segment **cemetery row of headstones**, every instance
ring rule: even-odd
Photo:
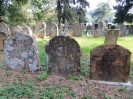
[[[94,80],[114,81],[115,82],[127,82],[129,77],[130,67],[130,62],[131,52],[127,49],[119,45],[113,44],[105,44],[97,47],[93,49],[90,53],[90,78]],[[49,40],[50,41],[46,44],[45,48],[47,64],[47,72],[50,74],[56,74],[60,75],[67,76],[68,74],[77,75],[80,73],[80,60],[81,50],[79,44],[74,39],[69,37],[70,36],[56,36]],[[35,39],[34,38],[19,31],[16,31],[6,37],[4,41],[4,53],[7,70],[8,69],[20,71],[25,70],[29,71],[34,72],[40,69],[38,54],[38,51]]]

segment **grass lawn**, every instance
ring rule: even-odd
[[[4,68],[5,66],[3,60],[4,60],[2,51],[0,51],[0,99],[133,99],[133,91],[126,91],[124,87],[122,86],[119,88],[109,87],[111,86],[97,84],[92,81],[90,81],[89,76],[90,51],[99,45],[104,44],[104,37],[96,38],[94,38],[91,36],[88,37],[84,35],[81,37],[74,37],[74,38],[79,44],[82,51],[81,64],[81,75],[79,76],[68,75],[68,77],[64,77],[55,75],[48,75],[46,72],[46,66],[45,49],[45,45],[49,40],[48,36],[46,40],[40,39],[36,39],[37,41],[39,56],[40,60],[40,64],[42,68],[43,69],[35,74],[25,72],[21,72],[11,71],[10,70],[6,71]],[[131,56],[131,60],[130,81],[133,85],[133,43],[132,45],[133,39],[133,35],[130,34],[129,36],[125,37],[119,37],[118,40],[118,45],[120,45],[130,50],[132,54]]]

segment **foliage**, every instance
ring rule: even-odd
[[[29,19],[30,19],[30,15],[26,8],[21,6],[16,6],[13,2],[12,4],[8,6],[8,15],[7,15],[9,20],[8,21],[10,22],[7,22],[11,25],[17,25],[21,23],[21,24],[24,23],[24,24],[28,23]]]
[[[102,2],[98,4],[97,7],[92,14],[92,18],[94,18],[95,22],[103,22],[108,19],[111,14],[111,8],[108,1],[107,3]]]
[[[133,22],[133,15],[132,10],[133,4],[133,0],[117,0],[115,1],[119,4],[115,6],[114,7],[115,11],[116,9],[115,17],[116,17],[114,21],[114,23],[119,23],[117,24],[122,23],[125,21],[131,23]]]
[[[42,80],[46,78],[47,77],[47,73],[45,71],[43,74],[37,77],[37,80],[41,81]]]
[[[85,0],[57,0],[56,4],[57,3],[56,11],[57,9],[57,15],[59,23],[60,25],[62,19],[63,24],[64,22],[65,24],[65,19],[68,20],[72,20],[74,16],[71,15],[73,15],[72,12],[73,14],[72,10],[73,8],[74,13],[76,11],[77,12],[76,15],[78,16],[78,20],[80,23],[84,21],[82,20],[85,15],[85,9],[87,5],[89,8],[89,3]]]
[[[4,0],[0,0],[0,22],[2,22],[5,15],[5,11],[4,4]]]
[[[56,20],[56,14],[53,7],[54,5],[54,0],[31,0],[30,4],[29,2],[30,8],[32,11],[35,22],[36,21],[42,20],[46,22],[52,22]]]
[[[3,98],[8,99],[12,97],[12,99],[23,98],[21,97],[26,98],[35,98],[35,95],[31,90],[34,88],[33,83],[29,82],[25,82],[21,85],[17,82],[19,81],[15,81],[13,85],[6,85],[2,87],[0,87],[0,97],[5,97]]]

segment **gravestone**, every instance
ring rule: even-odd
[[[49,34],[49,37],[52,38],[56,36],[58,36],[58,27],[55,23],[51,23]]]
[[[93,31],[93,36],[94,38],[103,37],[101,36],[105,33],[101,30],[103,29],[96,29],[94,30]]]
[[[76,75],[78,75],[80,71],[80,47],[78,43],[73,39],[68,36],[64,36],[60,35],[60,36],[53,37],[46,45],[45,47],[45,51],[47,56],[47,69],[48,73],[52,74],[56,74],[66,76],[69,74]]]
[[[22,30],[22,32],[30,36],[32,36],[32,29],[31,31],[30,27],[26,26],[24,26]]]
[[[73,36],[73,30],[72,29],[68,29],[68,36]]]
[[[18,26],[12,26],[9,28],[11,33],[16,32],[14,31],[18,31],[20,30],[16,27]]]
[[[82,24],[80,23],[75,23],[73,26],[73,36],[77,37],[81,37],[82,35]]]
[[[46,39],[46,23],[41,21],[40,21],[38,22],[37,23],[35,29],[35,33],[39,38],[43,38]]]
[[[3,50],[3,40],[6,36],[6,34],[2,32],[0,32],[0,50]]]
[[[117,44],[117,42],[119,34],[119,29],[108,29],[106,35],[105,36],[105,40],[104,44]]]
[[[129,34],[129,26],[127,25],[126,27],[125,36],[128,36]]]
[[[3,22],[1,22],[0,25],[0,32],[5,33],[7,36],[9,33],[9,29],[7,25]]]
[[[132,34],[133,34],[133,26],[132,24],[129,28],[129,33]]]
[[[40,69],[39,64],[38,52],[36,42],[34,38],[30,36],[19,31],[15,31],[4,40],[4,52],[6,65],[7,69],[15,70],[17,71],[21,71],[25,70],[33,72],[38,70]]]
[[[128,82],[130,69],[130,62],[131,52],[127,49],[119,45],[109,44],[104,44],[106,45],[101,45],[97,47],[92,50],[91,49],[90,56],[90,78],[93,80],[101,80],[105,81],[120,82]]]
[[[5,23],[3,22],[1,22],[0,25],[0,50],[3,50],[3,41],[4,37],[7,37],[5,36],[9,34],[9,29]]]

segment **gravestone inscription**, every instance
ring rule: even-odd
[[[68,36],[64,36],[60,35],[61,36],[56,36],[51,39],[47,44],[45,47],[45,49],[47,57],[47,69],[49,73],[54,74],[62,75],[67,76],[69,74],[75,75],[79,74],[80,70],[80,47],[78,43],[73,39]]]
[[[128,82],[129,75],[130,69],[130,60],[131,52],[127,49],[119,45],[109,44],[105,44],[107,45],[101,45],[93,49],[90,53],[91,57],[90,55],[90,76],[92,80],[101,80],[105,81],[122,82]]]

